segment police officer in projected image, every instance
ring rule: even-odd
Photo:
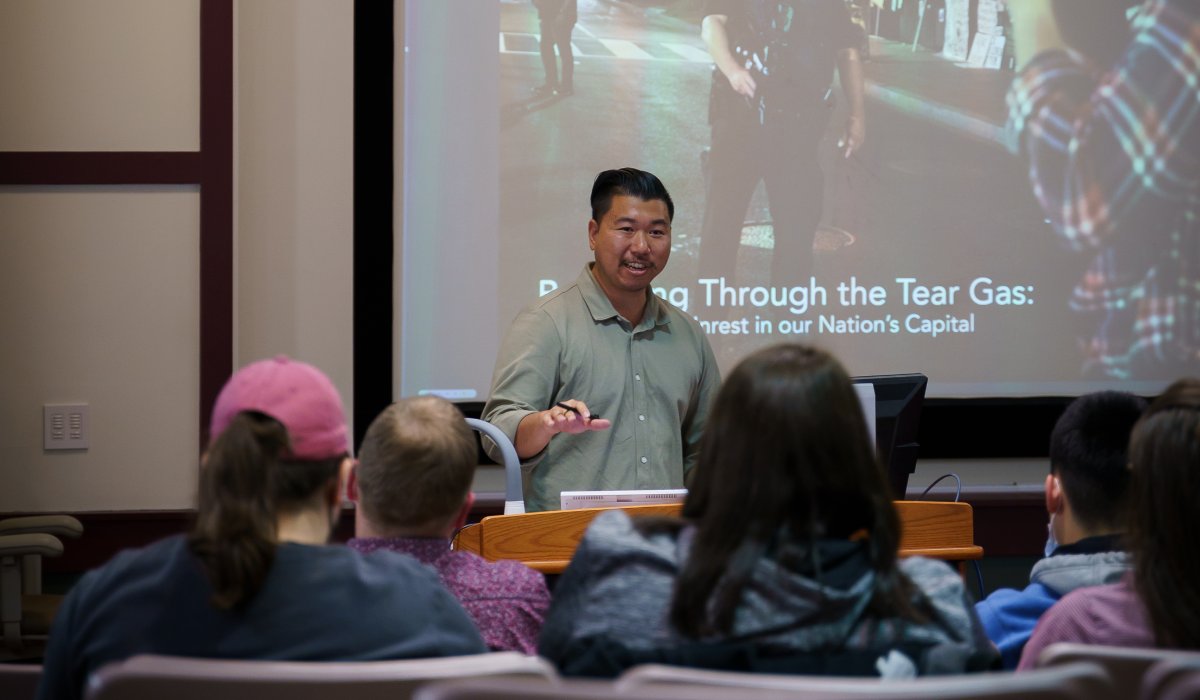
[[[577,20],[577,0],[533,0],[539,18],[539,50],[545,73],[545,83],[532,89],[535,98],[555,97],[566,97],[574,94],[574,61],[571,43],[571,35]],[[558,60],[562,61],[561,77],[558,68]]]
[[[814,237],[822,215],[824,180],[818,154],[830,117],[835,66],[847,104],[847,117],[838,146],[840,156],[847,159],[865,140],[865,126],[862,70],[858,48],[864,41],[862,28],[854,24],[843,0],[709,0],[701,31],[715,64],[710,100],[711,147],[706,166],[707,195],[701,232],[699,269],[701,278],[732,277],[747,208],[759,180],[765,184],[773,227],[774,249],[771,261],[771,285],[807,284],[811,275]]]
[[[495,368],[490,396],[482,417],[509,435],[523,464],[525,504],[528,512],[559,508],[561,491],[682,488],[696,460],[699,441],[710,401],[721,382],[714,355],[698,322],[651,291],[651,283],[665,267],[670,255],[674,205],[668,192],[656,175],[631,168],[601,172],[592,187],[588,242],[594,257],[573,283],[535,301],[517,316],[503,341]],[[500,455],[493,442],[483,440],[493,459]]]

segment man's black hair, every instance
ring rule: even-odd
[[[659,178],[651,173],[633,168],[628,167],[619,169],[602,171],[597,177],[592,189],[590,201],[593,218],[598,224],[611,207],[613,197],[617,195],[634,196],[646,201],[660,200],[666,203],[670,220],[674,219],[674,204],[667,190]]]
[[[1113,526],[1121,523],[1130,476],[1128,465],[1128,444],[1132,428],[1147,406],[1144,400],[1131,394],[1114,391],[1104,391],[1081,396],[1069,405],[1057,422],[1051,434],[1050,453],[1051,472],[1059,476],[1076,517],[1084,527]]]

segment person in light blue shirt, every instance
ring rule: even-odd
[[[1031,570],[1030,583],[1024,590],[999,589],[975,606],[987,635],[1000,648],[1004,668],[1015,669],[1025,645],[1042,615],[1064,595],[1079,588],[1117,582],[1132,564],[1122,541],[1124,512],[1129,478],[1127,451],[1130,432],[1145,408],[1145,401],[1130,394],[1108,391],[1084,395],[1070,404],[1053,429],[1050,447],[1051,470],[1046,478],[1045,502],[1049,514],[1048,537],[1045,556]]]

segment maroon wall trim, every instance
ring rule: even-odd
[[[42,151],[0,152],[0,185],[56,186],[71,185],[199,185],[200,195],[200,442],[205,443],[211,406],[225,379],[232,372],[233,352],[233,41],[233,0],[200,0],[200,150],[196,152],[50,152]]]
[[[233,61],[233,0],[202,0],[200,30],[201,100],[200,140],[202,163],[201,167],[200,236],[200,445],[206,444],[211,407],[224,381],[232,373],[233,355]]]
[[[201,154],[196,152],[0,152],[0,185],[41,185],[45,186],[82,185],[196,184],[200,182]]]

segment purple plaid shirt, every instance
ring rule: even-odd
[[[1071,308],[1092,318],[1083,343],[1085,373],[1116,378],[1170,378],[1200,367],[1200,172],[1200,103],[1197,82],[1200,71],[1200,3],[1193,0],[1148,0],[1133,21],[1133,41],[1121,60],[1103,75],[1079,58],[1058,50],[1041,53],[1016,78],[1008,95],[1010,146],[1027,159],[1033,190],[1048,220],[1069,247],[1095,256],[1072,294]]]
[[[364,554],[379,550],[389,550],[407,554],[435,570],[448,590],[456,597],[476,623],[487,646],[494,650],[513,650],[532,655],[537,653],[537,641],[550,600],[550,595],[542,574],[514,561],[490,562],[472,553],[451,550],[449,541],[444,539],[399,538],[351,538],[346,545]]]

